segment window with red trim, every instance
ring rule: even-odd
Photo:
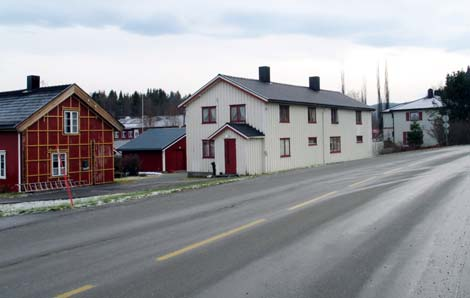
[[[341,138],[339,137],[330,137],[330,153],[340,153],[341,151]]]
[[[290,119],[289,110],[289,106],[287,105],[281,105],[279,106],[280,116],[280,122],[283,123],[289,123]]]
[[[317,144],[317,137],[309,137],[308,140],[308,145],[311,146],[316,146]]]
[[[210,107],[202,107],[202,122],[203,124],[216,123],[216,107],[214,106]]]
[[[230,122],[235,123],[245,123],[246,121],[246,109],[245,105],[231,105],[230,108]]]
[[[316,108],[312,107],[308,107],[308,123],[316,123]]]
[[[363,136],[356,136],[356,143],[363,143]]]
[[[337,124],[339,123],[338,118],[338,109],[334,108],[332,108],[331,111],[331,123],[333,124]]]
[[[280,141],[280,157],[290,157],[290,138],[281,138]]]
[[[356,111],[356,124],[361,125],[362,123],[362,112],[360,111]]]
[[[407,141],[408,132],[403,132],[403,145],[407,145],[408,142]]]
[[[215,144],[214,140],[204,140],[202,141],[203,145],[203,158],[214,158],[215,156]]]

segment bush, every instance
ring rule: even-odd
[[[407,140],[409,145],[414,148],[420,147],[423,143],[423,132],[420,126],[417,122],[413,122],[410,126],[410,130],[407,135]]]
[[[130,176],[137,176],[140,168],[140,161],[139,156],[135,154],[129,154],[131,155],[124,154],[121,161],[122,171]]]
[[[450,123],[449,134],[448,139],[449,137],[449,144],[452,145],[457,145],[470,144],[470,123],[469,121],[465,121],[461,120],[463,121],[458,121]]]

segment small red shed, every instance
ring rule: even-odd
[[[186,171],[186,139],[185,128],[173,128],[152,128],[147,130],[137,138],[118,148],[118,151],[122,151],[123,156],[132,155],[138,155],[140,162],[140,171],[145,172],[165,172]]]
[[[39,84],[40,76],[28,76],[26,89],[0,93],[0,191],[18,191],[36,189],[48,189],[63,179],[65,174],[72,181],[87,185],[114,182],[113,132],[122,130],[123,126],[113,117],[96,103],[88,94],[75,84],[45,87],[41,88]]]

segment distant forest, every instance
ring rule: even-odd
[[[96,101],[106,110],[116,118],[121,118],[127,116],[136,117],[140,117],[142,113],[142,98],[144,102],[144,115],[148,116],[175,115],[182,114],[183,110],[178,110],[177,106],[189,96],[182,96],[178,91],[174,92],[172,91],[168,93],[161,89],[148,89],[146,93],[140,93],[136,91],[131,94],[127,93],[119,92],[112,90],[108,93],[103,91],[93,92],[91,96]]]

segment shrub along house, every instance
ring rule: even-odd
[[[139,170],[142,172],[169,172],[182,171],[186,170],[186,137],[185,128],[149,128],[145,132],[135,139],[118,148],[118,151],[122,152],[123,158],[129,157],[133,155],[138,156],[140,163]]]
[[[442,108],[442,104],[440,96],[435,95],[433,89],[428,89],[428,93],[426,97],[412,101],[397,105],[383,112],[384,134],[384,140],[388,140],[400,146],[408,146],[407,137],[411,123],[415,122],[418,123],[423,131],[423,146],[427,147],[437,145],[438,141],[432,132],[434,120],[439,117],[439,109]]]
[[[39,76],[27,76],[27,89],[0,93],[0,190],[7,191],[27,191],[44,190],[61,187],[59,182],[64,179],[65,173],[72,182],[89,185],[113,182],[114,178],[113,139],[113,131],[121,131],[123,126],[92,99],[88,94],[75,84],[46,87],[41,88],[39,84],[40,80]]]
[[[217,173],[236,174],[256,174],[334,162],[364,158],[372,156],[372,140],[371,113],[374,109],[338,92],[320,89],[320,77],[309,77],[309,87],[291,85],[271,82],[269,67],[259,67],[259,79],[249,79],[219,74],[180,105],[186,109],[188,175],[205,175],[211,172],[211,163],[215,161]]]

